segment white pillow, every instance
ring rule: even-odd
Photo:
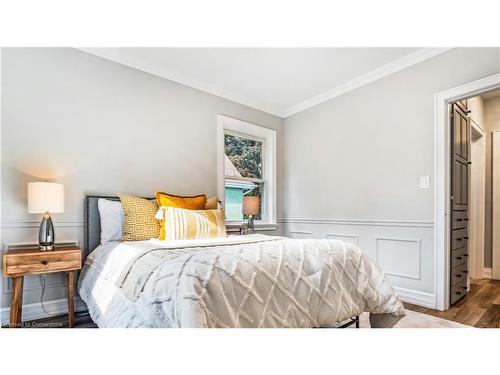
[[[120,201],[113,201],[105,199],[100,198],[98,201],[98,208],[100,217],[101,235],[101,245],[111,241],[117,241],[121,240],[122,236],[123,220],[123,212]]]

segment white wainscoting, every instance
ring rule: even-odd
[[[384,270],[385,274],[418,280],[421,280],[421,241],[418,240],[387,238],[376,238],[376,260],[380,267]]]
[[[292,238],[303,239],[311,238],[312,234],[312,232],[300,231],[290,231],[288,235],[288,236]]]
[[[326,237],[328,239],[334,239],[339,240],[350,243],[355,244],[353,245],[359,246],[359,236],[355,235],[337,234],[328,234],[327,232]]]
[[[426,307],[435,308],[436,304],[435,296],[434,251],[434,223],[422,221],[394,221],[372,220],[342,220],[291,218],[277,220],[281,225],[283,234],[292,238],[319,238],[336,239],[352,243],[358,246],[377,262],[384,271],[387,278],[404,301]]]

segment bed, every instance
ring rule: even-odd
[[[265,327],[314,328],[338,326],[365,311],[369,312],[371,327],[391,327],[405,314],[401,301],[375,262],[354,245],[335,240],[295,239],[257,234],[205,240],[147,241],[114,241],[100,245],[100,221],[97,203],[99,198],[118,200],[114,197],[87,196],[85,204],[85,263],[79,278],[78,286],[79,294],[87,306],[92,319],[100,327]]]

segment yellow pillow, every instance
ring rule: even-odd
[[[123,234],[122,239],[125,241],[134,241],[147,240],[158,237],[160,232],[160,223],[155,219],[155,215],[158,210],[158,206],[156,202],[141,198],[118,193],[119,196],[124,216],[123,227]]]
[[[206,200],[206,204],[204,209],[207,210],[214,209],[218,209],[218,197],[216,196],[209,198]]]
[[[195,210],[201,210],[205,208],[207,201],[205,194],[193,196],[179,196],[161,192],[156,192],[156,198],[158,206],[179,208]],[[159,239],[164,241],[165,237],[165,226],[164,219],[161,219],[160,224],[160,230]]]
[[[226,236],[226,231],[224,215],[223,211],[219,209],[213,210],[193,210],[169,207],[162,206],[158,212],[157,218],[163,215],[163,224],[165,228],[165,240],[177,240],[200,239],[217,238]]]

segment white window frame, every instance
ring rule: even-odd
[[[217,119],[217,186],[218,196],[224,208],[225,202],[225,172],[224,163],[225,147],[224,136],[226,132],[258,140],[263,142],[262,153],[262,164],[263,174],[262,178],[265,182],[264,189],[263,202],[261,202],[263,220],[255,220],[255,228],[261,230],[274,230],[277,228],[276,221],[276,131],[255,124],[218,114]],[[241,225],[241,221],[226,222],[228,227]]]

